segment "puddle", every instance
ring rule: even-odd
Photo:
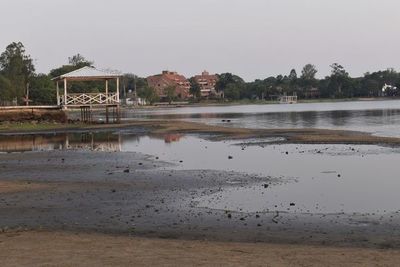
[[[264,144],[275,140],[244,140],[212,141],[203,139],[197,136],[173,134],[174,135],[149,136],[137,135],[126,132],[122,133],[91,133],[19,136],[0,136],[0,151],[5,152],[77,149],[125,152],[138,152],[150,155],[156,160],[174,163],[174,169],[187,170],[218,170],[244,173],[249,177],[259,177],[262,181],[255,183],[250,181],[246,182],[227,178],[226,186],[220,191],[195,200],[197,207],[215,209],[249,212],[332,213],[360,213],[381,214],[400,211],[400,182],[397,165],[400,161],[400,149],[368,145],[359,146],[339,145],[316,145]],[[262,142],[263,145],[242,146],[245,142],[252,143]]]

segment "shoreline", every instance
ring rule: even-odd
[[[200,170],[176,170],[173,163],[161,161],[152,156],[134,152],[117,153],[82,151],[44,151],[38,152],[0,154],[1,182],[5,187],[0,188],[1,199],[0,208],[2,215],[0,219],[0,229],[12,231],[19,229],[77,232],[82,233],[101,233],[116,236],[132,235],[137,237],[188,240],[200,240],[253,243],[286,244],[298,244],[318,246],[367,248],[376,249],[387,248],[400,249],[400,241],[398,236],[400,221],[400,213],[392,212],[381,215],[377,214],[344,214],[292,213],[279,212],[278,218],[275,211],[254,212],[229,211],[196,206],[196,199],[206,197],[215,193],[237,187],[259,185],[266,183],[275,184],[277,177],[262,177],[230,171]]]
[[[216,126],[200,123],[177,120],[134,120],[117,124],[94,124],[90,125],[86,124],[58,124],[44,123],[36,124],[24,123],[0,125],[0,136],[20,135],[49,134],[81,132],[97,132],[118,131],[141,128],[144,134],[211,134],[216,136],[215,139],[238,139],[261,138],[273,137],[284,138],[284,140],[277,143],[290,144],[343,144],[366,145],[379,145],[396,146],[400,145],[400,138],[392,137],[375,136],[369,133],[353,131],[308,128],[270,129],[261,129],[239,128]]]

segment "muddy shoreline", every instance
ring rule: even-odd
[[[307,128],[299,129],[255,129],[239,128],[215,126],[192,122],[180,121],[154,120],[135,120],[118,124],[95,124],[91,125],[81,124],[40,124],[28,127],[24,124],[13,124],[4,126],[0,126],[0,136],[65,133],[83,132],[108,132],[129,131],[131,130],[145,134],[159,135],[168,134],[206,134],[213,135],[213,139],[235,139],[258,138],[284,138],[278,143],[309,144],[338,144],[373,145],[400,146],[400,138],[375,136],[364,132],[337,130]]]
[[[83,233],[105,233],[120,236],[132,236],[192,240],[204,240],[238,242],[256,242],[282,244],[293,244],[377,248],[400,248],[399,232],[400,220],[400,213],[390,213],[386,215],[313,214],[279,213],[274,212],[256,213],[236,212],[196,207],[195,198],[209,195],[233,187],[231,181],[245,185],[273,182],[270,177],[258,177],[243,173],[206,170],[173,170],[173,165],[139,153],[120,153],[73,151],[40,152],[0,154],[1,181],[6,184],[25,185],[21,190],[1,192],[0,205],[0,230],[11,231],[18,229],[61,231],[73,231]]]

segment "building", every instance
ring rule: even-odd
[[[179,74],[176,72],[167,71],[163,71],[161,74],[150,76],[147,79],[148,85],[156,90],[156,92],[161,99],[167,98],[167,94],[166,89],[170,87],[175,87],[175,96],[180,99],[185,99],[189,98],[190,94],[190,83],[184,76]]]
[[[211,96],[217,96],[216,88],[216,84],[218,80],[218,76],[214,74],[210,75],[208,71],[203,71],[201,75],[196,75],[194,78],[196,82],[200,85],[201,91],[201,96],[207,98]]]

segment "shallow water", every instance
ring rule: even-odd
[[[400,211],[400,182],[397,165],[400,160],[400,148],[391,148],[367,145],[363,146],[335,145],[296,145],[286,144],[282,145],[268,144],[258,145],[250,143],[261,140],[212,141],[191,135],[175,135],[147,136],[125,133],[76,133],[70,134],[0,137],[0,150],[4,152],[75,149],[128,152],[138,152],[151,155],[154,160],[172,162],[174,166],[168,168],[185,170],[204,169],[240,172],[260,177],[260,183],[239,183],[228,178],[225,186],[217,193],[195,200],[198,207],[248,212],[265,212],[326,213],[370,213],[381,214]],[[266,139],[261,141],[267,142],[275,140]]]
[[[213,125],[222,125],[230,127],[257,128],[318,128],[352,130],[369,132],[381,136],[400,136],[400,100],[393,100],[389,101],[355,101],[328,103],[303,103],[291,105],[282,105],[278,104],[268,105],[243,105],[221,106],[192,107],[172,108],[164,108],[149,110],[139,110],[129,111],[124,114],[125,118],[179,119],[207,123]],[[230,120],[229,124],[226,120]]]

